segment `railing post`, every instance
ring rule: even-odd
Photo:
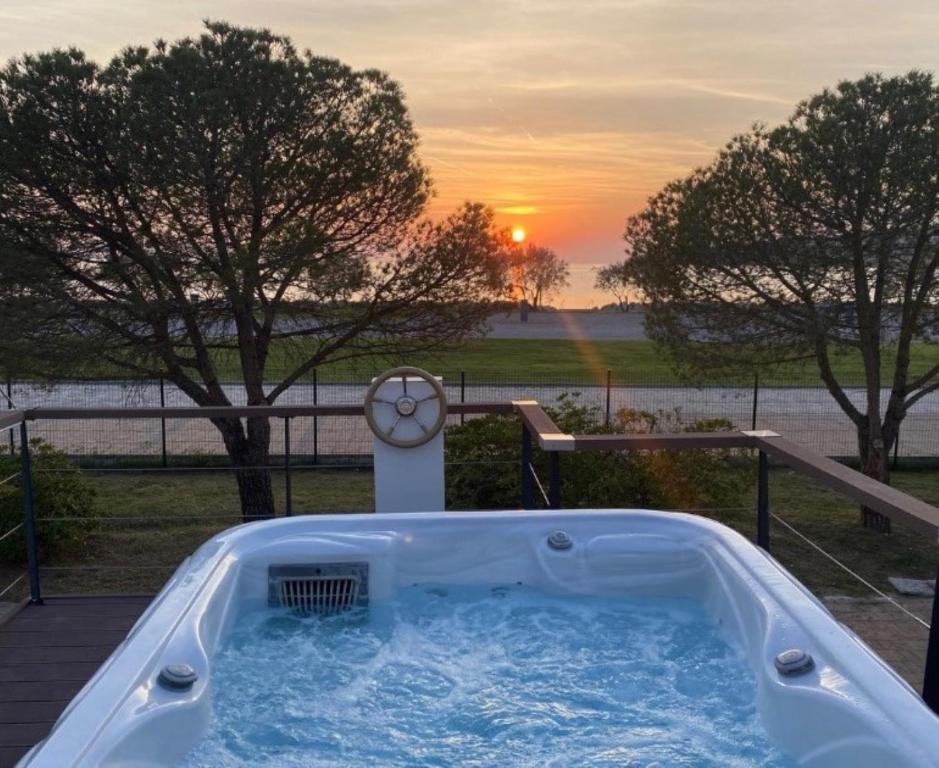
[[[930,628],[928,639],[925,669],[922,692],[922,698],[932,711],[939,714],[939,598],[934,597],[932,606]]]
[[[754,375],[751,423],[751,430],[756,430],[759,389],[759,375],[757,371]]]
[[[608,368],[606,372],[606,390],[605,425],[609,426],[611,419],[611,369]]]
[[[285,480],[285,516],[292,516],[292,488],[291,465],[290,426],[290,416],[284,417],[284,458]]]
[[[12,378],[10,374],[8,374],[6,380],[6,394],[7,406],[9,410],[14,410],[14,404],[12,398]],[[12,428],[9,432],[9,447],[11,456],[15,454],[15,442]]]
[[[161,417],[161,453],[162,467],[167,468],[167,449],[166,426],[166,419]],[[160,404],[162,410],[166,405],[165,398],[165,385],[163,377],[159,378],[159,386]]]
[[[314,415],[313,418],[313,464],[318,464],[318,416]],[[317,370],[315,367],[312,372],[313,380],[313,404],[318,405],[318,379]]]
[[[532,455],[532,450],[531,433],[526,424],[522,423],[522,429],[521,452],[521,507],[526,510],[533,508],[533,480],[530,467]]]
[[[766,551],[770,552],[770,529],[768,475],[768,458],[765,452],[759,450],[758,463],[757,515],[757,545]]]
[[[549,459],[549,504],[551,509],[561,509],[561,488],[560,465],[560,454],[556,451],[551,451],[548,453]]]
[[[461,370],[460,375],[460,404],[465,403],[465,371]],[[465,417],[462,412],[460,415],[460,424],[463,425]]]
[[[24,530],[26,542],[27,564],[30,593],[30,603],[37,605],[42,604],[40,589],[37,540],[34,509],[34,500],[29,442],[26,421],[20,422],[21,468],[21,487],[24,518]]]

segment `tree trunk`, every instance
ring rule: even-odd
[[[873,431],[869,422],[858,428],[859,455],[861,460],[861,469],[863,474],[886,484],[890,482],[888,458],[890,446],[884,438],[883,431],[879,423],[875,425]],[[891,522],[889,518],[865,506],[861,506],[861,520],[864,527],[870,528],[885,534],[891,533]]]
[[[222,434],[235,474],[239,492],[243,521],[248,522],[254,520],[269,519],[275,517],[275,510],[269,465],[270,443],[270,427],[269,420],[265,418],[249,418],[247,422],[247,432],[239,419],[223,419],[213,420]]]
[[[243,521],[248,522],[253,520],[272,519],[275,515],[275,511],[270,472],[267,469],[237,469],[236,477],[241,505]],[[260,466],[249,458],[239,463],[233,456],[233,462],[237,466],[244,464],[253,467]],[[268,452],[264,450],[265,458]]]

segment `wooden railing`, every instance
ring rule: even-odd
[[[13,425],[23,420],[128,419],[162,419],[247,418],[282,418],[328,416],[364,416],[364,406],[360,404],[323,404],[315,405],[229,406],[207,407],[146,407],[70,408],[47,407],[4,412],[0,419],[0,430],[5,426],[4,415]],[[447,412],[454,415],[466,414],[513,413],[513,404],[508,402],[477,402],[473,403],[448,403]],[[20,414],[17,419],[7,414]]]
[[[927,535],[935,542],[939,542],[939,509],[873,479],[842,464],[800,446],[771,431],[727,431],[708,433],[685,433],[574,435],[564,434],[536,402],[521,401],[513,404],[525,428],[543,450],[551,452],[716,449],[754,449],[840,493],[898,522],[907,524]]]

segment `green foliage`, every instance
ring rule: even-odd
[[[30,441],[33,472],[34,506],[36,517],[44,519],[37,527],[41,557],[81,547],[87,533],[93,526],[92,516],[95,512],[96,491],[88,479],[73,467],[64,453],[38,438]],[[0,485],[0,536],[23,522],[22,494],[19,479]],[[0,542],[0,563],[17,564],[25,561],[25,538],[22,529]],[[7,454],[0,457],[0,479],[16,475],[20,470],[20,456]]]
[[[8,320],[0,348],[18,371],[55,376],[62,360],[75,367],[75,347],[82,345],[84,357],[122,368],[126,374],[171,379],[201,405],[227,405],[217,387],[212,353],[224,348],[238,359],[249,402],[272,401],[298,377],[328,360],[429,349],[478,331],[505,279],[504,238],[486,207],[468,202],[443,220],[422,218],[433,185],[417,153],[418,139],[399,84],[377,69],[354,70],[338,61],[297,50],[289,39],[264,30],[207,21],[202,36],[126,49],[102,67],[76,48],[26,55],[0,68],[0,320]],[[299,338],[277,391],[265,393],[260,385],[271,345],[279,339],[284,350]],[[221,337],[216,330],[225,323],[239,331]]]
[[[578,452],[562,455],[562,505],[567,508],[639,507],[686,509],[740,506],[750,483],[747,461],[735,451],[658,451],[598,453]],[[453,509],[475,509],[518,508],[521,495],[520,452],[520,427],[516,417],[491,415],[447,428],[447,507]],[[729,421],[717,419],[687,423],[678,411],[655,411],[619,410],[610,426],[602,424],[599,409],[580,403],[576,395],[562,395],[556,407],[545,409],[563,432],[581,434],[634,434],[717,431],[734,429]],[[532,464],[543,485],[548,485],[547,455],[535,447]],[[544,503],[536,489],[536,505]]]
[[[888,478],[887,458],[905,415],[917,401],[939,387],[939,367],[917,378],[909,375],[913,340],[932,338],[939,321],[936,298],[939,287],[939,89],[931,74],[913,71],[901,76],[868,75],[856,81],[845,81],[798,104],[788,121],[773,129],[760,126],[732,139],[709,165],[665,186],[626,226],[627,259],[619,265],[625,278],[648,302],[647,331],[670,354],[677,365],[692,371],[756,368],[796,359],[811,359],[827,389],[856,428],[863,471],[885,482]],[[867,395],[861,407],[844,390],[850,384],[837,375],[836,357],[842,350],[861,353]],[[890,355],[894,364],[882,374],[883,357]],[[882,388],[890,386],[886,407],[881,407]]]
[[[632,285],[623,263],[612,263],[596,269],[594,286],[596,290],[612,294],[616,300],[616,308],[622,310],[628,309],[629,301]]]
[[[509,272],[508,278],[509,282],[508,288],[512,297],[525,300],[535,309],[544,308],[545,300],[569,284],[570,269],[566,261],[551,249],[530,243],[526,246],[513,248],[508,254]]]
[[[518,507],[520,496],[519,458],[520,428],[516,417],[497,415],[488,415],[478,418],[470,418],[462,425],[454,425],[447,428],[445,440],[446,452],[446,501],[448,509],[489,509]]]
[[[201,36],[125,49],[102,67],[75,48],[23,56],[0,68],[0,325],[0,355],[14,370],[53,378],[87,360],[86,374],[106,363],[132,376],[168,379],[201,407],[232,404],[219,382],[218,351],[237,361],[247,404],[271,404],[299,379],[326,362],[430,351],[479,332],[489,312],[489,301],[503,293],[505,240],[490,209],[468,202],[444,219],[423,217],[432,189],[400,85],[374,68],[357,71],[336,60],[298,51],[288,39],[265,30],[208,21]],[[230,458],[237,467],[263,466],[269,456],[270,430],[267,420],[215,419]],[[268,473],[243,469],[236,474],[246,519],[274,514]],[[266,367],[275,342],[281,346],[279,384],[265,390]]]

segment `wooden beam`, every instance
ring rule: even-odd
[[[316,405],[185,407],[77,408],[51,408],[47,407],[28,409],[24,412],[13,411],[8,413],[21,414],[15,423],[21,421],[24,415],[27,420],[136,419],[186,419],[263,417],[270,418],[328,416],[363,416],[365,407],[361,404],[325,404]],[[512,404],[507,402],[478,402],[474,403],[454,403],[448,405],[448,414],[469,414],[512,413]]]
[[[24,410],[10,410],[8,411],[0,411],[0,431],[12,428],[18,425],[26,418]]]
[[[930,536],[934,542],[939,542],[939,509],[831,459],[818,454],[781,437],[754,437],[757,447],[776,460],[817,481],[822,485],[838,492],[882,514],[899,523],[905,523]]]
[[[553,451],[574,451],[575,436],[563,433],[535,400],[512,401],[515,411],[536,438],[540,447],[544,450]]]
[[[574,435],[574,449],[590,451],[641,450],[679,450],[735,448],[754,448],[754,438],[740,432],[717,432],[713,433],[676,433],[632,434],[626,435],[618,434]]]

